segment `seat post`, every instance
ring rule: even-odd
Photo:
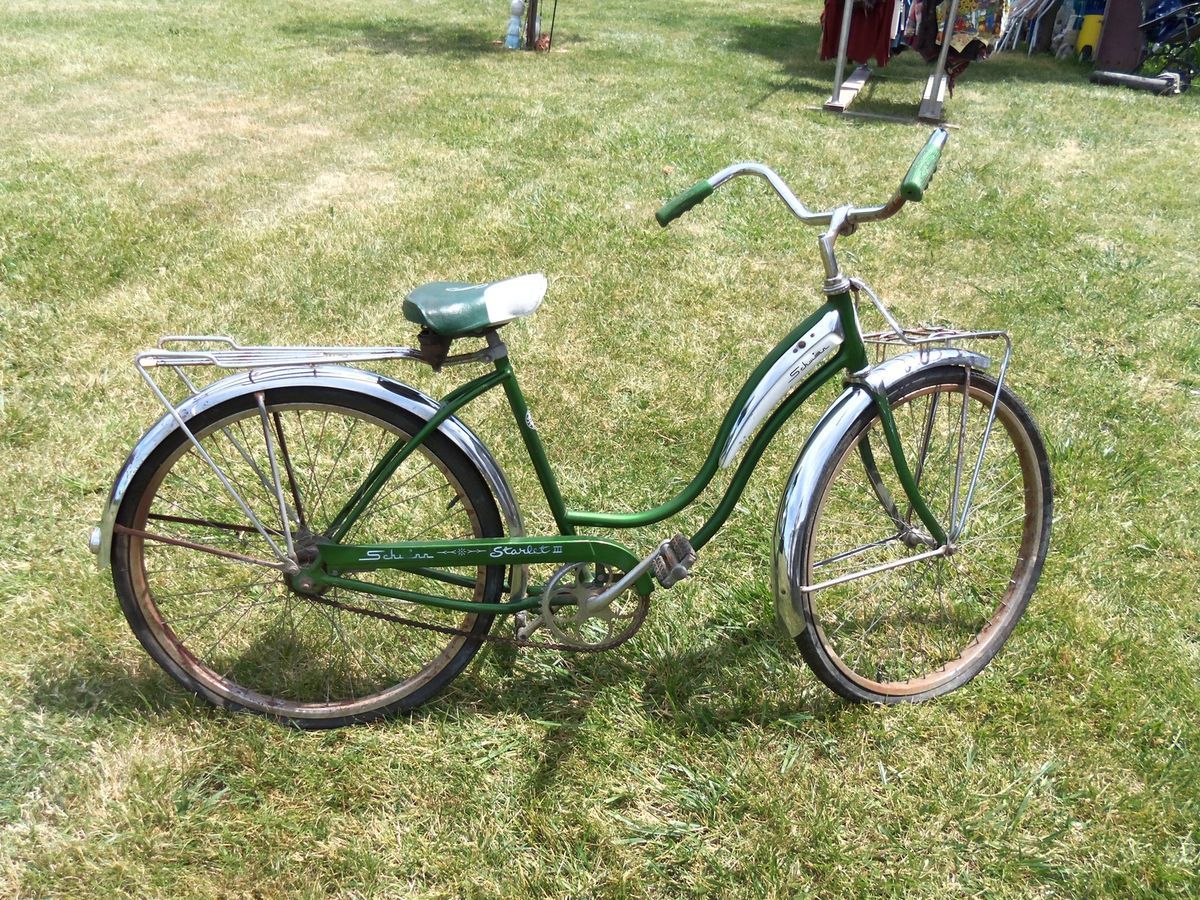
[[[486,339],[492,360],[496,360],[508,357],[508,352],[506,344],[501,338],[499,334],[499,329],[491,329],[486,334]]]

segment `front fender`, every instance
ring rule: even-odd
[[[334,365],[296,367],[283,367],[236,373],[211,384],[178,406],[179,416],[185,421],[214,406],[239,396],[267,389],[294,387],[333,387],[372,397],[394,405],[427,421],[441,405],[435,399],[399,381],[361,369]],[[136,444],[116,477],[99,524],[90,541],[102,570],[111,565],[111,538],[118,510],[138,469],[167,436],[179,426],[175,418],[168,412],[154,424]],[[451,416],[439,427],[479,470],[495,497],[509,536],[523,536],[524,532],[520,511],[514,494],[499,464],[480,439],[457,417]],[[524,572],[514,572],[513,598],[520,597],[524,590]]]
[[[805,622],[800,606],[800,588],[805,582],[803,573],[797,571],[800,555],[798,546],[806,523],[811,519],[819,499],[816,495],[817,482],[845,433],[873,402],[871,390],[886,393],[904,379],[921,371],[942,366],[968,366],[975,369],[987,369],[992,361],[986,356],[958,348],[934,348],[911,352],[893,358],[871,369],[864,378],[872,390],[858,384],[850,384],[817,423],[805,444],[788,480],[780,502],[774,535],[772,586],[777,622],[780,628],[793,638],[804,630]]]

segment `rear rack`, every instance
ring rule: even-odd
[[[171,336],[160,338],[157,348],[138,353],[134,362],[139,368],[208,366],[232,370],[280,366],[313,365],[410,358],[419,359],[419,351],[406,347],[311,347],[289,346],[244,346],[227,336],[204,335],[200,336]],[[192,347],[178,347],[172,345],[196,345]],[[219,345],[216,347],[203,347],[204,344]]]
[[[176,408],[149,369],[168,369],[177,377],[187,391],[184,400],[201,390],[185,370],[199,368],[213,368],[229,371],[251,371],[289,367],[310,368],[333,364],[354,364],[392,360],[410,360],[432,364],[420,349],[402,346],[275,346],[243,345],[225,335],[173,336],[160,337],[156,348],[140,352],[133,357],[135,367],[158,401],[181,423]],[[449,356],[441,365],[455,365],[491,361],[504,354],[503,343],[489,341],[488,346],[477,351]]]
[[[426,358],[419,349],[400,346],[331,347],[309,346],[243,346],[228,336],[214,335],[166,336],[159,339],[157,348],[137,353],[135,363],[139,370],[157,367],[175,368],[180,367],[207,366],[230,370],[254,369],[282,366],[310,366],[339,363],[343,364],[385,360],[408,359],[425,362]],[[495,358],[492,345],[482,350],[448,357],[442,365],[453,365],[489,361]],[[172,345],[192,345],[185,348]],[[205,344],[217,347],[200,347]]]
[[[267,493],[277,499],[280,526],[271,527],[262,522],[224,472],[203,447],[181,414],[180,406],[203,389],[189,376],[188,371],[203,368],[250,372],[251,380],[256,371],[288,368],[313,369],[330,364],[355,364],[372,361],[411,360],[433,364],[419,349],[399,346],[324,347],[320,346],[246,346],[224,335],[175,336],[160,337],[156,348],[140,352],[134,356],[134,366],[155,397],[182,431],[200,458],[207,464],[265,541],[278,562],[254,561],[290,572],[296,569],[290,520],[296,516],[284,496],[275,463],[262,395],[258,397],[270,462],[269,470],[258,464],[244,444],[227,427],[222,430],[239,455],[248,464]],[[441,365],[454,365],[495,360],[506,353],[503,343],[489,339],[488,346],[480,350],[448,357]],[[172,401],[160,381],[165,368],[177,377],[186,392],[179,402]]]

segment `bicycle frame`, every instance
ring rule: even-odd
[[[318,545],[318,557],[300,575],[315,585],[336,586],[437,607],[490,614],[515,612],[537,606],[540,588],[530,587],[529,595],[501,603],[472,602],[401,590],[346,577],[346,573],[391,568],[414,572],[451,584],[470,585],[475,579],[443,570],[450,567],[507,564],[591,562],[633,573],[639,557],[614,542],[577,535],[578,527],[625,529],[652,525],[687,509],[707,489],[718,469],[730,465],[743,444],[750,441],[715,511],[690,540],[699,551],[725,524],[770,441],[799,407],[840,372],[862,374],[869,366],[853,298],[847,289],[829,295],[826,302],[782,339],[751,373],[724,416],[705,461],[690,482],[670,500],[643,512],[619,514],[568,510],[511,363],[504,353],[493,361],[494,369],[445,395],[438,410],[417,433],[392,445],[335,517],[326,543]],[[560,534],[551,536],[359,545],[339,543],[400,465],[447,419],[476,399],[499,386],[503,391]],[[939,546],[946,544],[946,533],[922,499],[904,455],[886,397],[875,395],[893,464],[910,503]],[[639,593],[649,594],[652,580],[643,572],[635,582]]]
[[[927,531],[917,538],[935,550],[948,552],[958,529],[953,508],[945,529],[925,504],[903,451],[886,392],[895,370],[870,368],[853,294],[863,288],[900,340],[913,349],[932,341],[971,334],[943,332],[931,338],[910,338],[871,291],[841,271],[833,248],[839,236],[851,234],[861,223],[887,220],[909,201],[919,201],[935,170],[947,133],[938,129],[915,159],[898,191],[884,205],[813,211],[800,202],[776,173],[758,163],[735,163],[676,196],[655,214],[663,227],[711,195],[721,185],[743,174],[763,178],[800,222],[825,229],[817,239],[825,269],[824,302],[770,351],[748,377],[723,418],[706,459],[689,483],[670,499],[647,511],[623,514],[568,510],[504,345],[495,326],[477,334],[487,340],[487,348],[444,358],[434,365],[490,362],[494,368],[436,401],[399,383],[352,366],[369,360],[412,359],[430,362],[421,351],[405,347],[247,347],[221,336],[168,337],[134,359],[138,372],[169,413],[138,442],[117,478],[102,519],[89,541],[102,567],[108,563],[117,510],[142,461],[174,427],[181,429],[265,542],[276,561],[232,556],[281,571],[304,593],[332,585],[433,606],[492,614],[533,608],[542,589],[526,585],[529,563],[602,565],[624,574],[600,595],[604,605],[632,586],[644,596],[651,590],[650,567],[667,586],[684,576],[695,556],[725,524],[769,443],[788,419],[812,394],[844,371],[849,391],[863,407],[876,407],[893,467],[911,508]],[[294,552],[288,507],[276,463],[264,398],[271,376],[257,373],[278,372],[275,381],[307,386],[336,382],[357,393],[385,392],[381,400],[402,405],[423,424],[411,435],[398,438],[352,493],[303,565]],[[474,461],[497,501],[509,538],[362,544],[341,543],[399,467],[435,433],[444,434]],[[187,426],[187,418],[223,398],[253,393],[259,407],[270,473],[259,468],[237,441],[231,441],[276,505],[282,529],[270,529],[260,521]],[[502,388],[557,528],[557,535],[526,537],[514,494],[485,446],[455,416],[459,410],[493,389]],[[578,534],[581,528],[644,528],[687,509],[709,486],[718,469],[731,465],[742,456],[715,510],[689,540],[678,534],[642,559],[615,542]],[[399,569],[463,588],[477,582],[454,568],[511,565],[508,603],[473,603],[381,586],[346,576],[382,568]],[[148,370],[159,367],[174,371],[192,395],[180,408],[172,404]],[[196,365],[247,371],[198,391],[183,369]],[[862,457],[874,484],[880,485],[875,451],[866,446]],[[982,448],[961,511],[965,521],[982,456]],[[905,373],[928,363],[926,356],[905,362]],[[194,549],[222,554],[215,549],[193,545]],[[976,365],[961,355],[955,362]]]

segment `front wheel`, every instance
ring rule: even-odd
[[[338,388],[274,388],[229,399],[187,422],[201,447],[246,505],[244,509],[181,429],[176,429],[152,452],[134,476],[117,516],[113,545],[113,578],[127,620],[146,650],[172,677],[216,705],[259,713],[307,728],[333,727],[413,708],[434,696],[466,667],[489,630],[492,615],[448,612],[342,588],[308,589],[272,565],[289,536],[301,561],[330,537],[334,520],[385,453],[425,424],[418,417],[383,401]],[[436,431],[398,467],[342,539],[346,542],[369,543],[503,536],[498,507],[477,467],[449,439]],[[430,575],[385,569],[355,576],[387,586],[477,602],[499,602],[504,567],[449,569]]]
[[[1047,552],[1052,516],[1051,474],[1040,431],[1021,402],[1006,388],[1000,390],[996,414],[981,460],[980,451],[997,391],[996,382],[972,370],[947,366],[910,376],[891,390],[890,401],[905,454],[924,499],[952,537],[942,553],[908,503],[889,456],[880,417],[872,403],[847,430],[817,479],[815,509],[798,542],[800,576],[806,580],[798,593],[805,626],[795,639],[807,662],[822,681],[839,694],[852,700],[887,703],[920,701],[949,692],[979,674],[1008,638],[1037,584]]]

